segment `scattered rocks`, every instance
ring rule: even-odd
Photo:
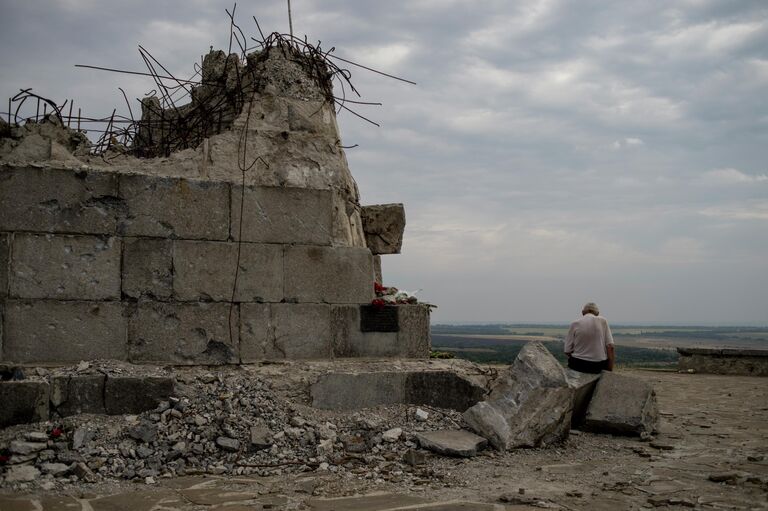
[[[32,482],[40,476],[40,471],[33,466],[27,465],[16,465],[18,466],[13,466],[8,469],[6,475],[6,482]]]
[[[240,448],[240,444],[239,440],[233,438],[223,437],[218,437],[216,440],[216,445],[217,445],[224,450],[232,452],[237,452]]]
[[[158,433],[157,426],[148,422],[143,422],[138,425],[128,430],[128,436],[134,439],[147,443],[154,442],[157,438]]]
[[[403,432],[402,428],[393,428],[386,431],[382,434],[382,440],[390,443],[395,442],[400,439]]]

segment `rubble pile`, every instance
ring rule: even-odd
[[[49,489],[68,484],[117,480],[135,480],[151,484],[162,478],[199,474],[255,475],[264,476],[313,471],[332,472],[351,477],[409,482],[420,477],[414,466],[424,459],[412,451],[418,447],[417,432],[460,427],[460,414],[456,411],[401,405],[393,405],[342,415],[310,408],[286,399],[277,393],[266,379],[239,372],[210,373],[198,371],[177,375],[176,394],[153,410],[136,415],[103,416],[97,415],[77,415],[54,421],[10,427],[0,432],[2,487],[24,490],[31,483]]]

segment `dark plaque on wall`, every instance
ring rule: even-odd
[[[379,307],[371,305],[364,305],[360,307],[360,328],[362,332],[399,332],[399,327],[397,306],[389,306]]]

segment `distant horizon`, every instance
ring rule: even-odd
[[[611,327],[674,327],[679,328],[696,327],[719,328],[717,327],[728,328],[744,327],[747,328],[768,328],[768,324],[764,323],[750,322],[741,322],[737,323],[725,322],[716,323],[700,322],[696,323],[690,322],[680,323],[658,322],[644,322],[611,322]],[[479,326],[483,325],[488,326],[493,325],[516,326],[568,326],[572,320],[563,322],[520,322],[505,320],[503,321],[448,321],[432,322],[431,326],[439,325],[456,326]]]

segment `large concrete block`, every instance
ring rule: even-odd
[[[484,437],[497,449],[504,450],[519,447],[537,447],[566,439],[570,428],[574,390],[570,388],[563,368],[546,348],[540,343],[531,342],[524,346],[512,366],[498,378],[487,400],[478,403],[464,412],[464,419],[471,428]]]
[[[313,245],[331,245],[331,224],[332,204],[331,191],[300,188],[274,187],[246,187],[244,193],[244,203],[241,199],[242,187],[232,186],[231,237],[236,240],[240,239],[240,225],[241,201],[243,205],[242,240],[261,243],[295,243]]]
[[[637,378],[617,374],[613,372],[603,371],[598,382],[588,408],[584,425],[585,429],[592,431],[625,435],[639,435],[656,431],[659,419],[657,402],[654,390],[650,384]]]
[[[416,304],[418,305],[398,305],[398,320],[400,328],[398,335],[398,342],[401,348],[402,356],[410,358],[429,358],[431,350],[430,308],[426,305]]]
[[[144,297],[159,299],[169,299],[173,293],[173,278],[174,274],[173,261],[173,241],[164,239],[126,238],[123,242],[122,285],[122,293],[126,296],[137,299]]]
[[[288,126],[291,131],[302,131],[331,137],[335,140],[338,136],[338,131],[335,113],[332,104],[325,100],[305,101],[298,99],[280,98],[287,104],[287,114]]]
[[[360,305],[334,305],[331,310],[331,328],[333,352],[333,357],[387,357],[406,356],[399,342],[398,332],[362,332],[360,328]]]
[[[128,322],[128,345],[130,361],[138,363],[163,363],[183,365],[207,365],[239,363],[239,322],[237,305],[230,311],[230,304],[223,303],[176,303],[140,302],[131,313]],[[232,316],[231,339],[230,338],[230,312]]]
[[[56,376],[51,379],[51,395],[50,402],[56,413],[63,417],[85,413],[100,414],[105,414],[104,397],[106,376],[102,374],[88,375]]]
[[[228,183],[168,178],[162,178],[140,175],[121,175],[119,193],[127,208],[125,216],[120,219],[117,232],[127,236],[144,236],[189,239],[225,240],[229,235],[229,210],[230,192]]]
[[[9,291],[10,296],[18,298],[37,298],[83,300],[107,300],[120,298],[120,239],[108,237],[57,235],[15,234],[12,245]]]
[[[330,306],[319,304],[241,304],[241,356],[244,363],[268,359],[322,359],[331,357]]]
[[[44,421],[48,419],[49,405],[49,383],[36,381],[1,381],[0,386],[0,404],[0,429],[12,425]]]
[[[566,369],[566,375],[568,384],[574,391],[572,417],[571,423],[573,428],[578,428],[583,425],[586,415],[588,407],[600,376],[599,374],[582,373],[571,369]]]
[[[336,303],[368,303],[374,298],[372,259],[371,253],[367,249],[346,247],[323,247],[298,245],[285,248],[285,296],[288,301]]]
[[[104,390],[103,401],[106,413],[110,415],[129,414],[136,414],[156,408],[160,401],[166,400],[174,394],[174,379],[169,377],[117,377],[111,376],[106,379]]]
[[[230,301],[233,296],[232,292],[237,261],[238,244],[229,242],[176,241],[174,249],[174,294],[178,300],[187,301],[199,300]],[[238,302],[279,302],[283,297],[283,250],[280,245],[243,243],[240,246],[240,258],[237,285],[234,300]]]
[[[115,234],[116,217],[122,209],[121,201],[117,197],[117,176],[111,173],[29,168],[2,168],[0,172],[0,231],[26,231],[95,234]]]
[[[367,245],[373,254],[395,254],[400,253],[405,225],[405,216],[403,204],[383,204],[366,206],[362,208],[361,216]]]
[[[8,300],[5,305],[4,326],[3,359],[23,363],[48,362],[60,363],[75,362],[82,360],[103,359],[126,360],[126,321],[123,315],[123,306],[118,302],[39,301]]]

